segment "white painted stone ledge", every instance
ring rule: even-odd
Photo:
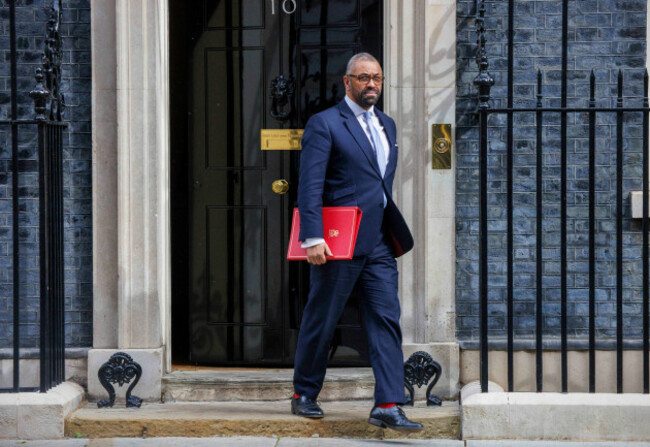
[[[85,400],[85,393],[82,387],[72,382],[64,382],[46,393],[30,392],[11,394],[0,394],[0,439],[16,439],[29,440],[60,439],[64,438],[64,428],[65,418],[73,411],[80,407]]]
[[[583,393],[502,393],[496,392],[471,395],[462,405],[462,431],[464,439],[510,439],[533,440],[611,441],[647,441],[650,437],[650,395],[639,394]]]

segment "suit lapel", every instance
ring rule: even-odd
[[[339,108],[344,118],[344,124],[355,140],[368,160],[375,170],[378,176],[381,176],[376,157],[369,140],[354,114],[343,100],[339,105]]]
[[[395,171],[397,162],[397,157],[396,136],[391,126],[388,126],[388,121],[385,114],[376,108],[375,107],[375,112],[385,131],[390,148],[389,151],[389,157],[385,173],[385,178],[388,177]]]

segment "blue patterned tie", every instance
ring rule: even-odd
[[[375,153],[378,164],[382,178],[384,176],[386,168],[386,159],[384,149],[381,138],[376,127],[372,123],[372,114],[369,110],[364,113],[364,118],[369,130],[370,134],[370,141],[372,146]],[[383,195],[383,204],[386,208],[387,201],[385,193]]]
[[[384,176],[386,168],[386,159],[383,145],[379,134],[376,128],[372,123],[372,114],[369,110],[364,113],[364,118],[368,127],[370,134],[371,138],[370,138],[373,149],[375,153],[382,177]]]

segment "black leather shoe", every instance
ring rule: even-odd
[[[407,418],[403,410],[396,405],[386,409],[376,406],[371,411],[368,422],[373,425],[384,428],[388,428],[404,432],[414,432],[423,430],[423,425],[419,423],[411,421]]]
[[[304,396],[300,396],[299,398],[292,397],[291,404],[291,410],[292,414],[304,417],[311,418],[323,418],[324,414],[322,410],[316,402],[315,400],[308,398]]]

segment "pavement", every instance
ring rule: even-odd
[[[266,437],[234,437],[186,438],[171,437],[167,438],[148,438],[72,439],[45,441],[0,440],[0,447],[178,447],[210,447],[214,446],[223,447],[369,447],[374,446],[397,447],[419,446],[436,447],[650,447],[650,442],[571,442],[549,441],[519,441],[499,440],[495,441],[481,440],[466,441],[450,440],[420,440],[400,439],[386,440],[364,439],[324,438],[288,438]]]

